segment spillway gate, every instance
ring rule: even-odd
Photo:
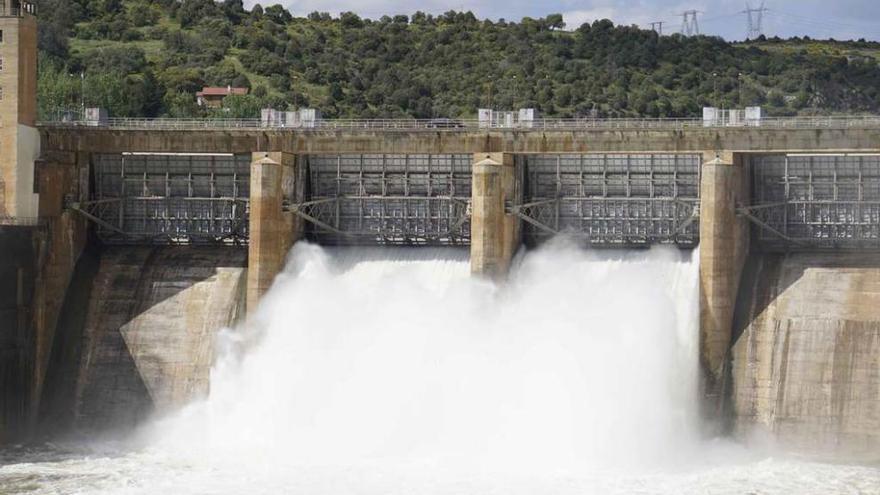
[[[701,155],[691,154],[540,154],[525,156],[525,182],[523,202],[510,209],[524,221],[525,241],[533,243],[557,234],[576,236],[591,245],[626,246],[655,244],[660,243],[693,246],[699,242],[699,211]]]
[[[334,155],[304,155],[304,162],[307,172],[307,201],[293,206],[294,210],[308,221],[304,235],[321,244],[453,245],[470,243],[470,217],[468,209],[471,197],[471,154],[339,154]]]
[[[753,205],[739,210],[754,223],[758,246],[765,251],[779,251],[809,249],[859,249],[880,247],[880,154],[788,154],[784,155],[756,155],[751,158]]]
[[[115,154],[96,154],[92,156],[92,196],[90,201],[71,205],[95,223],[95,233],[106,244],[233,243],[245,242],[248,237],[248,201],[250,194],[250,172],[251,156],[247,154],[192,154],[119,153]]]

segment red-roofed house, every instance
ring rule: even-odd
[[[218,108],[222,107],[222,102],[225,97],[233,95],[247,95],[249,90],[246,88],[226,86],[228,87],[203,87],[202,91],[196,92],[197,102],[198,106],[205,106],[211,108]]]

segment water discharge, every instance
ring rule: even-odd
[[[672,250],[601,261],[570,250],[547,250],[527,257],[504,289],[470,279],[466,253],[397,250],[384,260],[351,259],[352,251],[326,252],[317,247],[302,245],[258,315],[265,328],[262,340],[238,362],[228,362],[213,375],[211,398],[165,428],[182,449],[194,445],[213,455],[240,455],[244,451],[267,462],[326,463],[419,463],[477,470],[578,470],[583,466],[660,460],[692,441],[696,423],[696,264]]]
[[[226,331],[220,340],[222,357],[213,370],[211,396],[139,432],[136,449],[127,444],[121,452],[96,449],[0,466],[0,481],[35,482],[39,491],[99,493],[407,493],[767,493],[872,493],[880,483],[877,469],[768,459],[723,441],[702,440],[697,412],[697,264],[691,253],[661,249],[639,252],[590,252],[553,244],[519,258],[508,282],[502,287],[470,278],[466,251],[414,249],[326,249],[301,242],[255,317],[252,333]]]

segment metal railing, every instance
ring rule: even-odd
[[[353,130],[424,131],[463,131],[467,130],[506,131],[585,130],[643,130],[725,129],[736,128],[788,129],[819,129],[880,128],[880,116],[828,116],[824,117],[776,117],[734,124],[722,122],[707,122],[701,119],[686,118],[654,119],[542,119],[515,123],[511,125],[493,125],[473,119],[341,119],[319,120],[308,124],[293,126],[273,125],[259,119],[182,119],[160,118],[112,118],[101,121],[40,121],[39,126],[49,128],[102,128],[140,130],[294,130],[298,131]]]
[[[20,7],[8,7],[4,5],[0,5],[0,17],[22,17],[26,14],[33,15],[37,15],[37,9],[36,4],[25,2],[20,2]]]

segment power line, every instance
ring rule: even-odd
[[[706,18],[701,19],[703,24],[710,22],[714,22],[720,20],[727,19],[741,15],[741,12],[734,12],[732,13]]]
[[[700,31],[698,20],[698,14],[702,12],[695,10],[687,10],[682,13],[682,19],[681,34],[688,36],[699,35]]]
[[[848,24],[838,23],[834,21],[822,21],[792,14],[788,14],[772,9],[767,12],[767,15],[784,23],[790,27],[794,27],[798,26],[803,29],[812,31],[832,37],[844,34],[844,36],[869,37],[880,38],[880,31],[866,29],[864,26],[859,26]],[[859,34],[845,34],[840,32],[846,30],[855,31]]]
[[[779,15],[812,23],[817,24],[834,26],[842,28],[864,29],[870,26],[847,23],[838,21],[831,19],[816,19],[796,14],[781,11],[777,9],[772,9],[773,12]],[[876,24],[870,27],[876,28]]]
[[[763,35],[763,14],[769,10],[765,8],[765,0],[761,0],[760,6],[757,8],[752,8],[751,2],[747,1],[746,4],[746,9],[740,13],[747,15],[747,39],[757,39]]]

